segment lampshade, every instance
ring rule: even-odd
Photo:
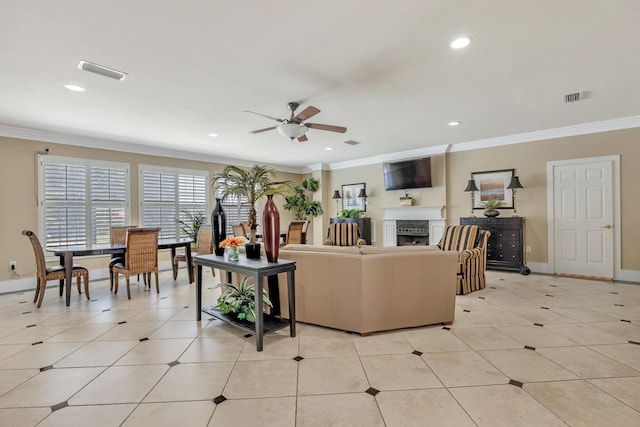
[[[276,127],[279,133],[286,137],[287,137],[293,140],[302,136],[307,132],[308,128],[304,124],[288,123],[282,123]]]
[[[368,197],[364,188],[360,189],[358,197],[359,198],[366,198]]]
[[[342,198],[339,191],[337,190],[335,190],[333,194],[332,200],[333,199],[340,199]]]
[[[480,191],[477,187],[475,181],[476,180],[471,179],[467,181],[469,182],[468,183],[464,191],[466,192],[479,191]]]
[[[520,182],[518,176],[512,176],[509,184],[507,187],[507,189],[515,189],[524,188]]]

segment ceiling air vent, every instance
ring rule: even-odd
[[[100,65],[86,61],[82,60],[78,63],[77,68],[79,69],[97,74],[106,77],[122,81],[129,74],[119,71]]]
[[[584,93],[583,91],[580,91],[571,93],[564,95],[564,103],[570,103],[577,102],[583,99],[584,99]]]
[[[343,142],[346,144],[351,145],[357,145],[360,143],[357,141],[352,140],[348,140]]]

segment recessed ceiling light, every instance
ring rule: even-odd
[[[452,43],[451,41],[450,47],[454,49],[460,49],[466,47],[471,43],[471,39],[468,37],[464,36],[456,38]]]
[[[218,137],[219,135],[215,133],[208,133],[207,135],[210,137]]]
[[[326,152],[327,151],[331,151],[332,149],[332,147],[325,147]]]
[[[83,92],[87,90],[83,87],[76,85],[70,84],[66,84],[63,86],[67,89],[71,91],[78,92]]]
[[[77,68],[79,69],[93,73],[106,77],[122,81],[129,75],[127,73],[97,64],[82,60],[78,63]]]
[[[452,126],[457,126],[461,124],[461,122],[459,121],[452,121],[448,123],[448,125],[454,127]]]

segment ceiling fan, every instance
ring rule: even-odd
[[[291,111],[290,119],[282,119],[250,111],[243,111],[262,116],[280,122],[276,126],[250,131],[250,133],[255,134],[275,129],[277,129],[280,134],[293,140],[296,139],[301,142],[307,141],[306,132],[310,129],[315,129],[343,133],[347,130],[345,127],[331,125],[312,123],[307,123],[304,121],[321,112],[318,108],[311,106],[306,107],[302,112],[295,114],[295,110],[300,106],[297,102],[289,102],[288,106]]]

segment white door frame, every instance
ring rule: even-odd
[[[555,273],[555,251],[554,220],[554,168],[559,166],[572,165],[597,162],[610,162],[612,165],[613,207],[613,249],[614,279],[623,280],[621,265],[621,231],[620,208],[620,155],[605,156],[574,159],[547,162],[547,214],[548,236],[548,263],[549,269],[546,273]]]

